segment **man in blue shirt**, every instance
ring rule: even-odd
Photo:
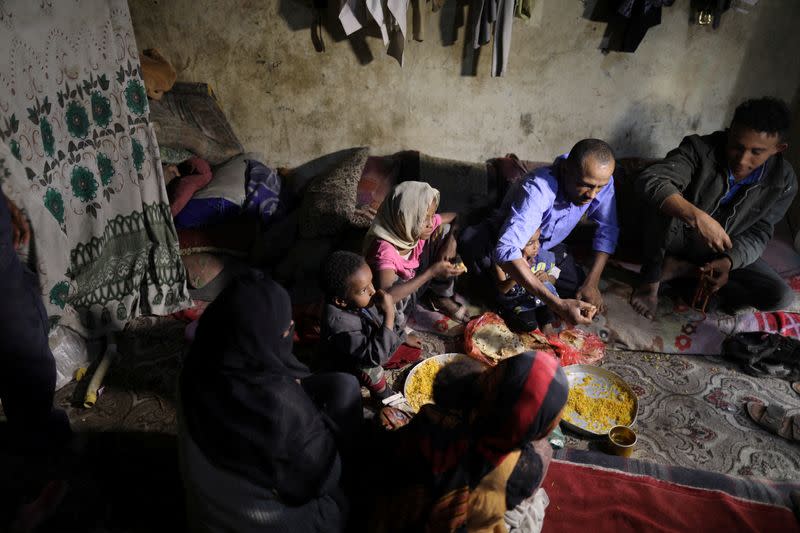
[[[787,147],[785,136],[790,126],[790,112],[785,102],[766,97],[747,101],[737,107],[729,129],[704,136],[690,135],[662,161],[645,169],[636,180],[637,192],[648,208],[643,221],[645,239],[643,243],[644,261],[640,285],[631,297],[631,305],[641,314],[651,319],[655,317],[660,283],[683,278],[696,285],[704,274],[708,293],[718,293],[720,302],[728,311],[749,305],[765,311],[787,308],[794,297],[790,287],[761,257],[777,223],[782,219],[791,204],[797,189],[796,173],[781,154]]]
[[[552,166],[537,169],[520,180],[507,193],[501,206],[479,231],[465,232],[468,237],[481,232],[485,239],[494,239],[493,260],[522,287],[545,303],[552,311],[571,323],[588,324],[595,313],[603,308],[603,300],[598,288],[598,282],[608,258],[615,250],[619,233],[617,221],[613,179],[615,164],[613,152],[607,143],[596,139],[584,139],[576,144],[569,153],[556,159]],[[522,250],[537,229],[541,229],[541,249],[555,253],[561,274],[556,285],[558,295],[553,295],[534,274],[522,254]],[[595,256],[593,265],[587,276],[580,270],[562,242],[571,232],[584,215],[597,224],[593,245]],[[475,256],[476,243],[464,243],[465,255]],[[479,270],[487,266],[477,264]]]

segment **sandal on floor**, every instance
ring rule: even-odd
[[[800,442],[800,414],[789,416],[786,415],[786,410],[781,406],[774,404],[766,406],[759,402],[747,402],[746,406],[746,410],[751,419],[769,431],[782,437],[794,442]]]

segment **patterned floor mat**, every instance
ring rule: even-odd
[[[175,399],[176,381],[185,347],[182,322],[166,319],[140,319],[130,326],[119,343],[120,353],[127,354],[115,362],[104,383],[104,391],[93,409],[85,409],[72,402],[83,397],[80,384],[72,383],[57,393],[56,401],[68,412],[74,428],[88,436],[88,445],[76,478],[70,481],[72,488],[56,519],[42,531],[151,531],[150,513],[141,513],[142,501],[176,531],[183,522],[182,496],[175,446]],[[762,430],[749,419],[741,406],[750,398],[779,403],[794,413],[800,410],[800,398],[785,381],[744,375],[719,358],[609,350],[601,366],[624,376],[639,396],[640,412],[635,426],[640,440],[632,457],[662,464],[696,468],[722,473],[783,480],[800,479],[800,447]],[[460,340],[422,333],[424,356],[461,350]],[[568,435],[567,446],[576,449],[596,449],[598,443]],[[407,370],[391,371],[394,388],[400,391]]]
[[[791,390],[788,382],[774,378],[749,376],[739,371],[720,358],[609,350],[602,366],[623,376],[638,394],[640,407],[636,428],[640,438],[634,457],[660,463],[699,468],[727,474],[750,475],[775,479],[800,479],[800,455],[798,446],[764,431],[749,419],[743,408],[745,401],[759,399],[767,403],[776,402],[793,412],[800,410],[800,397]],[[183,324],[173,320],[151,320],[134,323],[120,344],[121,353],[136,353],[137,357],[124,357],[115,363],[105,382],[104,392],[93,409],[72,406],[71,402],[81,388],[75,382],[58,392],[57,400],[68,412],[77,431],[130,431],[175,434],[174,391],[181,355],[185,347],[182,337]],[[424,356],[461,350],[461,340],[421,333]],[[408,368],[389,372],[394,390],[401,390]],[[568,435],[568,446],[581,449],[594,447],[595,443]]]
[[[601,366],[619,374],[629,382],[639,397],[639,412],[635,427],[638,434],[638,445],[632,457],[660,463],[708,470],[721,473],[762,477],[777,480],[795,480],[800,478],[800,447],[762,429],[749,418],[744,409],[746,401],[755,400],[782,405],[790,412],[800,412],[800,398],[790,387],[787,381],[765,377],[754,377],[741,372],[720,358],[710,357],[610,351]],[[568,437],[568,447],[590,448],[588,441]]]

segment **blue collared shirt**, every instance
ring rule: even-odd
[[[500,209],[500,213],[507,213],[505,222],[502,226],[494,255],[497,263],[504,263],[522,257],[522,250],[537,229],[541,228],[541,250],[548,250],[560,243],[570,234],[584,214],[597,223],[593,244],[593,249],[600,252],[613,253],[617,245],[619,234],[616,211],[613,176],[607,185],[603,187],[592,202],[583,206],[574,205],[560,188],[554,166],[537,169],[520,180],[507,194]]]
[[[720,205],[726,205],[733,199],[736,193],[742,186],[758,183],[763,175],[765,165],[762,164],[761,166],[757,168],[741,181],[737,182],[736,181],[733,174],[729,169],[728,180],[729,189],[728,193],[724,195],[720,201]]]

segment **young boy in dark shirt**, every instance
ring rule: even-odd
[[[381,290],[376,291],[372,282],[372,273],[364,258],[351,252],[337,251],[330,256],[323,269],[323,280],[326,302],[323,314],[321,337],[321,347],[323,355],[334,363],[339,369],[353,373],[369,390],[372,397],[381,400],[393,394],[387,384],[382,366],[406,339],[405,333],[396,327],[394,301],[389,294]]]

